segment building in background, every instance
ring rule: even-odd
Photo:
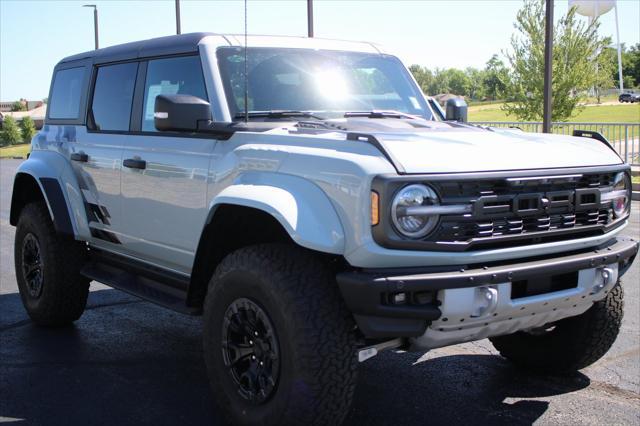
[[[27,116],[31,117],[37,130],[41,129],[44,123],[44,119],[46,115],[47,104],[42,101],[29,101],[22,99],[19,101],[28,109],[24,111],[11,111],[16,101],[8,102],[0,102],[0,129],[5,117],[11,116],[18,121]]]

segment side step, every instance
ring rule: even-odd
[[[184,286],[176,285],[177,278],[167,276],[165,280],[159,280],[156,272],[152,278],[143,273],[137,266],[131,265],[123,266],[123,259],[110,260],[97,258],[85,265],[81,271],[82,275],[88,278],[162,306],[181,313],[191,315],[201,315],[201,307],[192,307],[185,305],[188,282],[184,280]]]

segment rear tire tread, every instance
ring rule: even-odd
[[[44,201],[38,201],[26,205],[21,212],[16,231],[15,256],[16,277],[19,285],[21,297],[30,317],[35,323],[45,326],[61,326],[66,325],[80,318],[85,309],[89,286],[89,280],[80,275],[80,270],[86,261],[87,250],[85,245],[72,239],[61,236],[56,232],[47,207]],[[44,258],[44,280],[42,293],[38,301],[31,301],[26,288],[26,284],[22,278],[21,262],[22,238],[28,233],[32,233],[38,238]]]

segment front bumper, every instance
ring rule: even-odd
[[[337,281],[348,308],[352,311],[361,331],[369,338],[417,337],[424,335],[428,326],[443,317],[443,299],[453,289],[494,288],[500,291],[501,299],[506,304],[506,297],[525,312],[529,303],[540,303],[544,306],[561,294],[571,294],[570,301],[575,297],[575,306],[556,308],[553,318],[557,321],[559,315],[572,316],[581,313],[608,290],[593,295],[587,282],[589,273],[581,272],[576,288],[537,295],[532,298],[511,299],[511,284],[542,276],[555,276],[578,271],[593,271],[607,267],[615,269],[617,278],[626,272],[638,251],[639,243],[632,238],[620,237],[593,249],[523,260],[519,262],[466,265],[445,268],[364,270],[343,272],[337,275]],[[503,318],[500,313],[489,318],[482,318],[482,326]],[[473,312],[460,312],[461,319],[472,316]],[[395,295],[402,295],[400,300],[395,300]]]

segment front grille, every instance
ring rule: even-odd
[[[613,222],[613,212],[609,203],[600,203],[600,192],[611,187],[616,173],[595,173],[578,175],[542,177],[542,178],[469,180],[454,182],[437,182],[436,186],[440,194],[442,204],[465,204],[474,206],[471,213],[452,216],[442,216],[438,228],[424,241],[442,244],[483,244],[505,240],[512,240],[522,244],[527,237],[540,241],[552,235],[594,231]]]
[[[545,215],[523,218],[499,218],[487,221],[461,220],[453,222],[447,220],[442,223],[435,239],[436,241],[462,242],[474,239],[495,237],[509,235],[518,235],[543,232],[553,230],[565,230],[594,225],[608,225],[612,220],[612,209],[600,209],[599,210],[587,211],[576,213],[564,213]]]

